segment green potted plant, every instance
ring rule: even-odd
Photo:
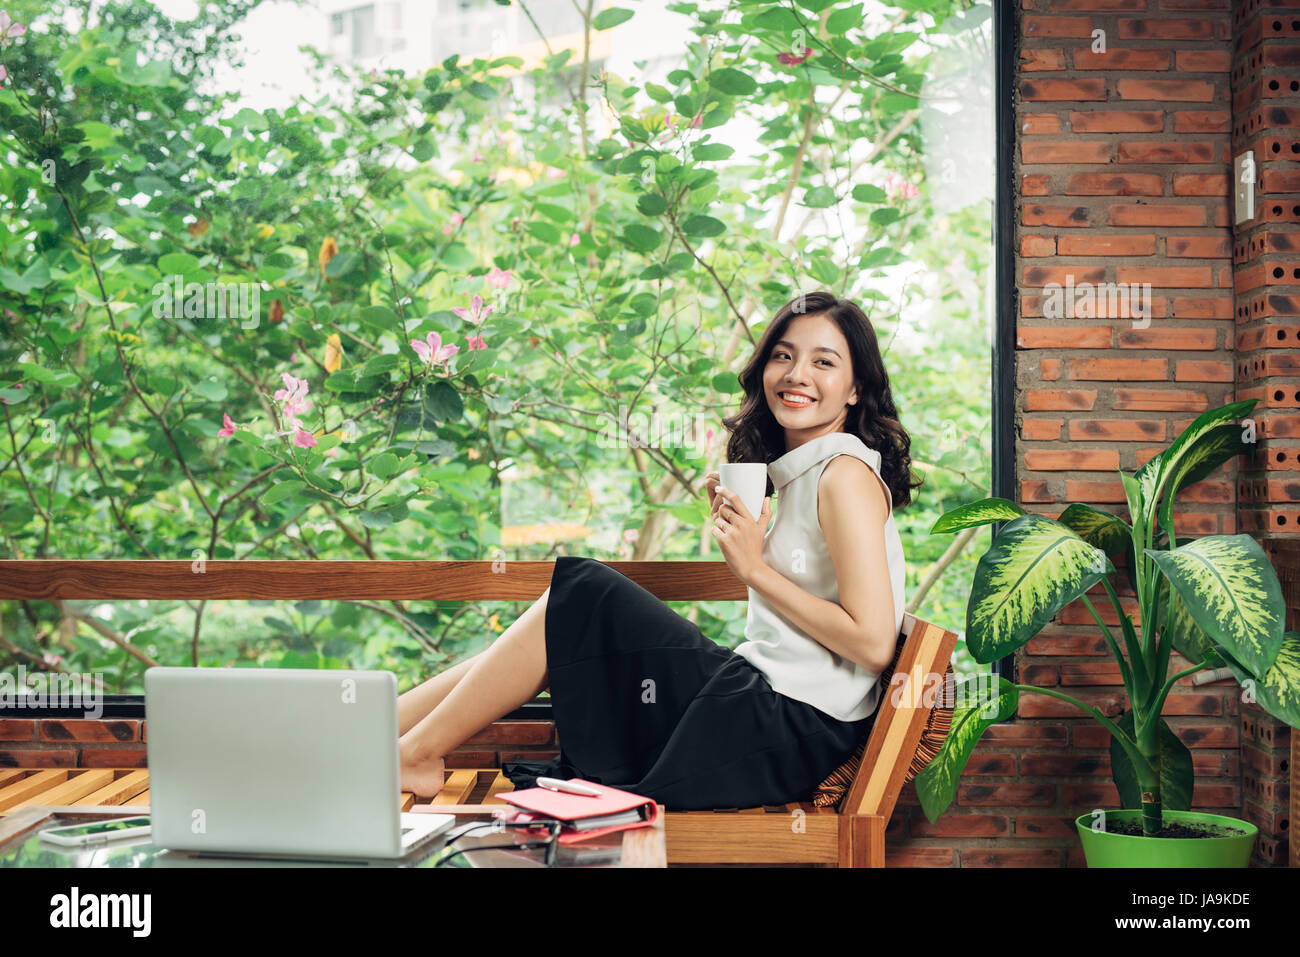
[[[1260,546],[1249,535],[1212,535],[1179,544],[1174,534],[1173,501],[1178,492],[1210,475],[1222,463],[1253,450],[1254,432],[1252,421],[1236,423],[1257,404],[1253,398],[1204,412],[1165,449],[1131,475],[1120,472],[1133,525],[1106,511],[1071,503],[1057,520],[1026,512],[1008,500],[992,497],[954,509],[939,517],[932,534],[1007,521],[978,563],[967,608],[966,643],[974,659],[986,664],[1020,649],[1069,603],[1079,599],[1093,616],[1118,664],[1127,699],[1126,712],[1116,721],[1060,690],[1017,684],[1000,677],[989,694],[989,675],[969,679],[958,688],[950,733],[938,754],[914,780],[924,812],[933,823],[951,803],[961,773],[984,729],[1014,714],[1020,692],[1037,692],[1070,702],[1090,715],[1110,732],[1112,774],[1124,810],[1090,812],[1075,819],[1089,866],[1247,866],[1258,831],[1252,824],[1236,818],[1191,812],[1194,772],[1190,752],[1161,717],[1164,703],[1176,680],[1194,672],[1227,666],[1248,697],[1292,727],[1300,726],[1300,632],[1284,631],[1284,604],[1278,576]],[[1124,611],[1110,579],[1120,553],[1126,557],[1125,572],[1137,598],[1139,625]],[[1118,640],[1085,593],[1101,581],[1120,621]],[[1173,648],[1194,665],[1167,676]]]

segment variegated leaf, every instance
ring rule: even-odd
[[[1159,601],[1163,602],[1164,616],[1161,635],[1169,637],[1175,650],[1189,661],[1198,664],[1205,664],[1209,667],[1218,667],[1223,661],[1214,642],[1196,623],[1180,594],[1170,586],[1168,579],[1161,575],[1158,580]]]
[[[1295,728],[1300,728],[1300,632],[1290,631],[1284,633],[1283,642],[1272,666],[1256,684],[1254,691],[1257,701],[1264,710]]]
[[[1223,647],[1239,662],[1256,674],[1263,674],[1271,667],[1282,644],[1284,606],[1280,584],[1272,566],[1259,544],[1247,534],[1206,536],[1169,551],[1147,549],[1146,554],[1153,560],[1178,592],[1195,622],[1216,644]]]
[[[1150,459],[1130,477],[1121,474],[1124,484],[1130,515],[1130,525],[1140,526],[1145,534],[1146,510],[1154,495],[1164,453],[1159,453]]]
[[[1161,502],[1159,525],[1167,530],[1172,528],[1172,512],[1175,496],[1183,489],[1200,481],[1216,470],[1224,463],[1238,456],[1250,454],[1253,447],[1242,439],[1242,426],[1235,424],[1225,424],[1217,426],[1205,433],[1175,462],[1169,466],[1169,479]]]
[[[932,528],[930,534],[954,531],[970,527],[975,527],[1001,521],[1009,521],[1026,514],[1024,510],[1014,503],[999,497],[989,497],[951,510],[941,515]]]
[[[1271,715],[1285,722],[1293,728],[1300,729],[1300,632],[1288,631],[1284,633],[1282,645],[1272,666],[1260,677],[1255,677],[1229,654],[1223,654],[1222,658],[1244,689],[1249,689],[1258,705]]]
[[[1118,553],[1125,556],[1123,571],[1136,594],[1136,583],[1131,526],[1111,513],[1082,504],[1071,504],[1059,516],[1058,521],[1075,531],[1082,538],[1090,544],[1101,548],[1113,559]]]
[[[1251,399],[1232,403],[1202,412],[1158,457],[1160,461],[1157,468],[1151,469],[1155,474],[1147,477],[1141,473],[1153,464],[1150,460],[1138,474],[1143,486],[1143,501],[1147,507],[1155,507],[1157,490],[1162,498],[1166,493],[1173,497],[1169,480],[1182,469],[1182,461],[1206,435],[1216,428],[1245,416],[1259,401]],[[1152,488],[1147,492],[1147,484]]]
[[[988,663],[1016,650],[1037,634],[1064,606],[1075,600],[1103,576],[1116,571],[1105,554],[1056,521],[1034,514],[1027,514],[1005,526],[978,563],[968,603],[966,636],[968,648],[977,662]]]
[[[1070,528],[1086,542],[1100,548],[1111,556],[1121,552],[1127,544],[1131,547],[1131,527],[1118,517],[1106,511],[1081,504],[1070,504],[1056,520]]]
[[[985,729],[1012,716],[1018,707],[1018,692],[1013,683],[997,676],[998,690],[996,700],[978,700],[977,695],[991,690],[991,675],[982,675],[963,682],[957,689],[958,706],[954,707],[949,733],[937,754],[914,779],[915,788],[924,812],[931,823],[935,822],[952,803],[961,774]],[[972,702],[969,706],[961,706],[964,701]]]

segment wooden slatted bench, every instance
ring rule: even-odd
[[[835,807],[816,806],[811,800],[751,808],[667,812],[665,824],[668,864],[795,864],[852,867],[885,866],[885,830],[904,785],[925,761],[919,747],[934,704],[933,695],[921,693],[943,675],[951,679],[950,661],[958,635],[910,615],[905,615],[892,671],[893,683],[886,690],[846,792]],[[0,599],[287,600],[534,601],[549,585],[554,562],[256,561],[209,561],[195,568],[190,561],[0,561]],[[34,805],[122,806],[124,810],[148,808],[148,770],[124,769],[0,769],[0,816]],[[749,593],[724,562],[612,562],[607,563],[664,601],[746,600]],[[498,795],[514,787],[498,768],[448,769],[443,790],[427,801],[408,792],[401,794],[402,810],[489,811],[504,804]]]

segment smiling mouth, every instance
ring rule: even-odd
[[[808,407],[815,403],[815,400],[797,397],[792,400],[788,398],[786,394],[778,393],[778,397],[782,403],[788,408],[794,409]]]

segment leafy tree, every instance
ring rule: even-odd
[[[982,205],[939,217],[926,203],[919,100],[929,58],[919,41],[952,15],[977,30],[988,9],[937,0],[899,2],[885,30],[865,26],[862,4],[671,3],[697,36],[665,79],[631,82],[561,48],[527,74],[519,57],[448,59],[417,76],[340,66],[317,55],[315,71],[347,83],[336,98],[256,111],[208,82],[255,2],[203,3],[193,21],[173,22],[144,0],[106,3],[12,0],[7,12],[30,29],[0,47],[0,203],[12,228],[0,240],[0,535],[8,558],[547,558],[564,549],[625,558],[714,558],[702,477],[724,454],[720,418],[734,410],[740,368],[767,315],[799,290],[823,286],[863,301],[886,344],[928,300],[937,307],[919,347],[886,360],[927,491],[899,520],[911,566],[909,588],[931,617],[959,624],[972,559],[924,535],[944,508],[988,495],[987,334],[979,335],[990,209]],[[11,660],[106,672],[115,690],[135,690],[151,662],[383,668],[414,678],[501,630],[505,608],[298,602],[288,614],[183,603],[117,606],[110,620],[87,609],[32,603],[1,609]],[[740,638],[744,607],[706,601],[688,609],[706,631],[729,644]],[[733,121],[757,123],[762,154],[745,164],[714,133]],[[885,272],[907,263],[934,280],[930,290],[909,283],[896,300],[877,288]],[[587,4],[589,30],[609,29],[634,14]],[[695,429],[660,437],[650,412]],[[871,163],[892,171],[883,186],[868,182]],[[614,118],[608,137],[595,122],[600,108]]]

